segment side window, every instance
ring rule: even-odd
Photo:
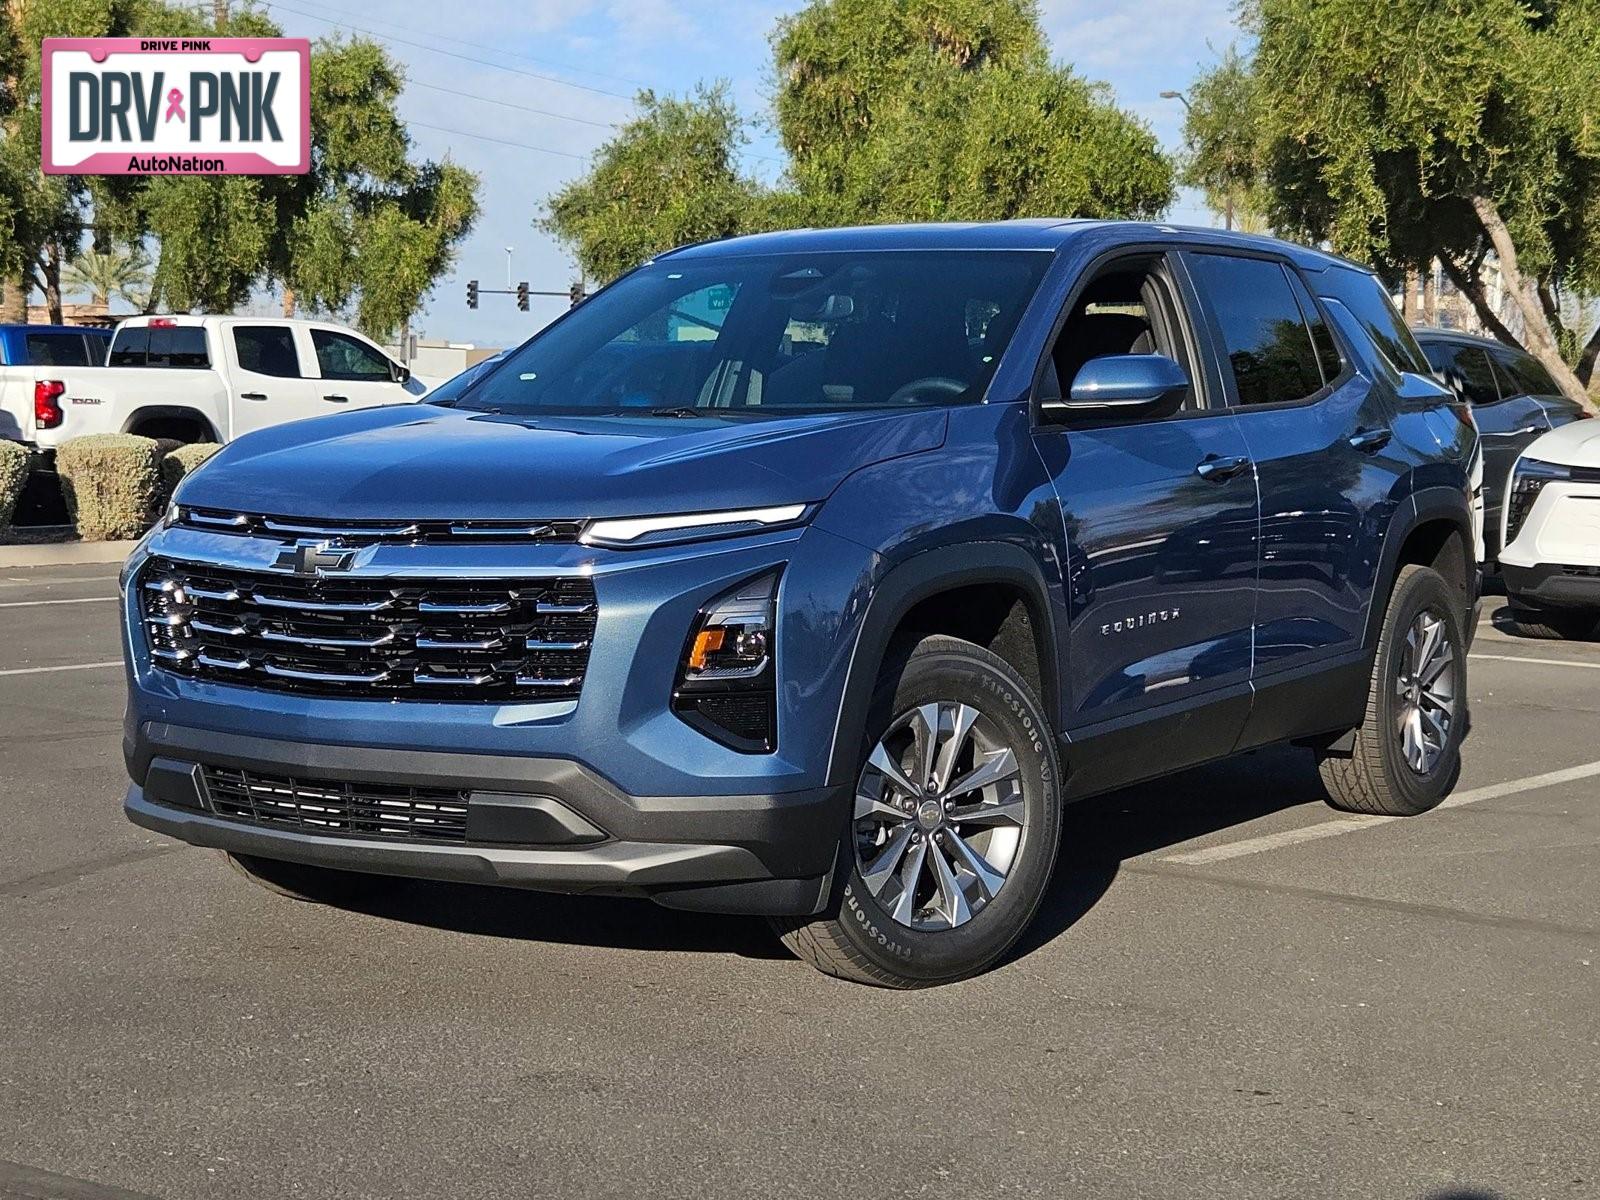
[[[391,369],[389,360],[375,349],[349,335],[327,330],[313,329],[311,335],[322,377],[326,379],[387,382],[391,381]]]
[[[1306,322],[1325,385],[1333,383],[1343,373],[1343,361],[1336,342],[1314,299],[1297,273],[1292,269],[1286,269],[1287,275]]]
[[[1177,302],[1162,256],[1141,256],[1109,266],[1089,283],[1064,322],[1051,349],[1040,384],[1041,395],[1069,395],[1080,371],[1092,360],[1106,356],[1162,354],[1181,364],[1193,382],[1195,376],[1180,322]],[[1184,406],[1190,410],[1199,406],[1198,397],[1193,391]],[[1045,420],[1058,419],[1046,409]]]
[[[147,366],[186,369],[204,368],[210,366],[204,328],[196,325],[150,326]]]
[[[1275,404],[1306,399],[1322,389],[1323,379],[1315,346],[1283,266],[1275,261],[1202,253],[1190,257],[1197,285],[1215,317],[1241,405]]]
[[[120,329],[115,336],[109,356],[108,365],[114,367],[142,367],[146,365],[148,355],[150,331],[148,325]]]
[[[1538,361],[1528,354],[1507,349],[1503,351],[1496,350],[1492,356],[1498,372],[1510,380],[1507,394],[1521,394],[1537,396],[1561,396],[1561,391],[1546,369]]]
[[[301,373],[291,328],[284,326],[233,326],[232,333],[236,355],[242,369],[259,374],[284,378],[300,378]]]
[[[68,333],[28,334],[25,342],[30,363],[43,366],[85,366],[90,364],[85,338],[81,335]]]
[[[1487,355],[1479,347],[1434,343],[1423,349],[1436,375],[1463,400],[1474,405],[1496,404],[1502,397]]]
[[[1320,293],[1340,302],[1356,319],[1392,368],[1398,372],[1428,373],[1427,362],[1415,338],[1396,309],[1387,291],[1374,275],[1365,271],[1335,266],[1319,273],[1318,280]]]
[[[103,334],[84,334],[86,349],[90,365],[105,365],[109,348],[111,344],[111,338]]]

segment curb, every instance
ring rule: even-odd
[[[0,568],[24,568],[66,565],[109,564],[124,562],[136,543],[133,539],[101,542],[75,542],[26,545],[0,546]]]

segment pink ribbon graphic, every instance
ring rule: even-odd
[[[181,121],[187,120],[182,106],[183,94],[180,89],[174,88],[168,94],[169,103],[164,122],[168,122],[175,117]]]

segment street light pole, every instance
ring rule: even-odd
[[[1231,188],[1224,193],[1224,207],[1225,229],[1231,231],[1234,225],[1234,200]],[[1192,112],[1192,105],[1184,92],[1176,90],[1167,90],[1159,93],[1161,98],[1170,100],[1174,98],[1183,104],[1187,112]]]
[[[514,248],[513,246],[505,246],[506,260],[506,283],[507,289],[511,289],[513,286],[512,278],[513,274],[512,259]]]

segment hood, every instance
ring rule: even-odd
[[[1525,457],[1568,466],[1600,468],[1600,420],[1594,419],[1575,420],[1542,435],[1526,447],[1523,453]]]
[[[880,461],[936,448],[945,438],[946,414],[941,408],[767,418],[511,417],[422,404],[374,409],[297,422],[249,434],[229,444],[184,484],[180,494],[184,504],[286,516],[362,519],[575,519],[704,511],[820,501],[853,471]]]

